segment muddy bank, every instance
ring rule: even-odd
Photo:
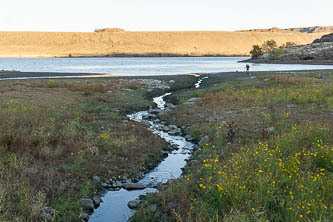
[[[109,78],[116,79],[147,79],[168,80],[175,79],[173,80],[179,79],[195,77],[204,76],[209,76],[215,78],[231,78],[246,77],[248,74],[244,72],[227,72],[205,73],[193,73],[176,75],[150,76],[145,76],[135,75],[131,76],[127,75],[126,76],[118,75],[108,75],[93,73],[68,73],[46,72],[30,72],[8,71],[0,71],[0,79],[12,80],[19,79],[39,79],[48,78],[52,79],[53,78],[60,79],[64,76],[64,79],[84,79],[89,78],[94,79],[92,78],[104,79],[102,78],[109,79]],[[281,74],[288,73],[307,73],[320,72],[324,73],[331,70],[330,69],[322,70],[318,70],[314,69],[312,70],[300,70],[278,71],[266,71],[250,72],[251,75]],[[246,60],[242,62],[252,61],[250,60]]]

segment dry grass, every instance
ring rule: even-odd
[[[234,32],[198,32],[134,32],[112,33],[65,33],[19,32],[0,32],[0,49],[1,53],[0,57],[30,57],[79,56],[90,55],[94,56],[117,55],[171,55],[190,55],[194,56],[211,55],[248,55],[253,45],[260,44],[269,39],[274,39],[280,45],[289,42],[296,42],[299,44],[307,44],[320,37],[324,34],[290,33],[256,33]]]
[[[23,81],[1,82],[0,87],[3,91],[0,98],[0,221],[42,221],[42,210],[49,206],[55,209],[54,221],[70,221],[77,220],[79,212],[78,198],[89,197],[96,188],[92,180],[92,176],[97,175],[106,178],[122,176],[136,177],[142,170],[158,162],[165,147],[165,142],[138,123],[122,121],[127,119],[121,114],[151,106],[151,100],[146,100],[144,90],[137,88],[132,94],[128,94],[127,88],[119,81],[114,80],[64,81]],[[37,172],[29,172],[30,168],[37,169]],[[145,142],[150,140],[150,146]]]

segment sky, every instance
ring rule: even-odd
[[[97,28],[115,27],[122,28],[128,31],[206,31],[228,31],[248,29],[277,27],[282,28],[294,27],[323,26],[333,25],[333,0],[218,0],[1,0],[0,13],[0,31],[39,31],[90,32]]]

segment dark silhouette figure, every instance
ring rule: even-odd
[[[246,68],[246,73],[249,74],[250,72],[250,65],[248,64],[246,64],[245,70]]]

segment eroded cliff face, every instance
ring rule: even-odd
[[[298,44],[307,44],[322,36],[324,33],[273,33],[265,32],[261,33],[241,32],[207,32],[196,31],[192,32],[102,32],[80,33],[42,32],[0,32],[0,57],[52,57],[85,56],[188,56],[218,56],[249,55],[252,45],[257,44],[261,44],[267,40],[273,39],[280,45],[289,42],[295,42]]]

